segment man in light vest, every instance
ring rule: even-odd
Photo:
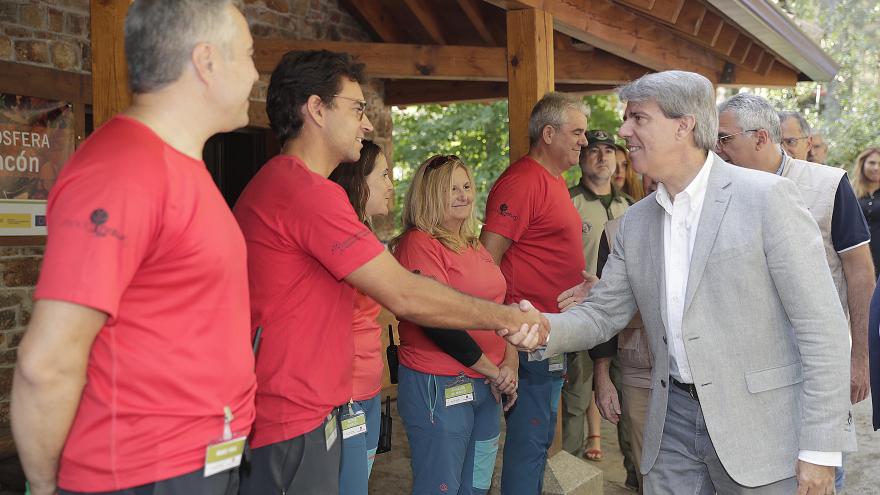
[[[855,404],[865,399],[868,392],[867,318],[871,295],[875,284],[872,258],[869,249],[870,233],[851,186],[843,169],[816,164],[790,157],[781,148],[782,135],[779,117],[767,100],[759,96],[741,93],[719,104],[719,133],[716,151],[722,158],[737,165],[776,174],[791,180],[797,185],[822,234],[827,259],[844,311],[849,317],[852,343],[851,360],[851,402]],[[837,473],[837,490],[842,489],[843,473],[842,467]]]

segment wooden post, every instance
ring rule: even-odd
[[[527,153],[529,149],[528,130],[528,121],[532,108],[545,93],[554,90],[554,57],[552,16],[545,11],[533,9],[509,10],[507,14],[507,55],[510,147],[510,160],[514,161]],[[558,411],[555,436],[549,452],[550,457],[561,449],[561,416],[562,406]]]
[[[96,129],[112,116],[129,106],[131,99],[124,50],[124,20],[131,0],[90,0],[90,21],[92,70],[93,112],[94,128]]]
[[[507,29],[507,57],[510,147],[510,157],[513,161],[526,154],[529,148],[528,135],[528,120],[534,104],[546,93],[554,89],[553,17],[545,11],[535,9],[509,10],[506,17]]]

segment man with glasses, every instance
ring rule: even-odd
[[[793,111],[781,111],[777,113],[780,124],[781,134],[781,142],[786,152],[789,156],[798,160],[807,160],[808,153],[812,147],[811,128],[809,124],[806,120],[799,112]]]
[[[357,216],[343,188],[326,178],[341,163],[359,159],[364,136],[374,129],[365,113],[366,103],[360,84],[365,81],[363,67],[347,54],[321,51],[287,53],[271,76],[267,99],[267,115],[283,146],[281,152],[262,167],[243,192],[233,209],[247,244],[252,329],[263,327],[262,344],[256,358],[256,418],[251,439],[253,455],[249,471],[242,477],[242,495],[277,493],[338,493],[342,430],[339,421],[351,411],[345,405],[352,399],[352,387],[354,286],[403,319],[431,327],[488,329],[514,328],[537,334],[538,313],[527,304],[519,308],[495,304],[463,294],[402,268]]]
[[[811,163],[826,164],[828,155],[828,147],[824,138],[824,134],[814,129],[811,135],[812,146],[808,154],[807,161],[811,162]]]
[[[843,310],[848,314],[852,341],[851,358],[851,402],[855,404],[866,398],[868,391],[868,357],[867,340],[868,310],[875,283],[872,258],[869,248],[870,232],[844,170],[808,162],[788,156],[779,148],[780,128],[779,119],[768,101],[760,96],[740,92],[719,105],[719,135],[717,147],[720,156],[737,165],[776,174],[794,181],[819,227],[826,253],[826,257]],[[829,458],[820,464],[841,466],[841,458]],[[842,467],[837,474],[837,489],[842,489],[843,473]]]

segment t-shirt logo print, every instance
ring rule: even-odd
[[[588,234],[592,231],[593,227],[591,223],[587,221],[583,221],[585,222],[582,222],[582,233],[584,234]]]
[[[513,214],[510,210],[508,205],[506,203],[502,203],[499,208],[500,213],[502,216],[509,217],[514,221],[518,220],[518,215]]]
[[[98,236],[102,237],[106,235],[106,231],[100,227],[108,220],[109,216],[106,210],[99,208],[93,211],[90,215],[90,221],[93,225],[93,232]]]

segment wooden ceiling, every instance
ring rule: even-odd
[[[257,65],[260,72],[270,72],[283,53],[292,49],[324,48],[348,51],[366,63],[370,75],[386,80],[386,104],[400,104],[502,98],[507,97],[506,10],[535,8],[551,13],[554,23],[555,79],[559,90],[584,93],[603,91],[652,71],[678,69],[699,72],[717,84],[769,86],[792,86],[803,76],[790,64],[708,4],[708,0],[340,0],[340,5],[359,21],[372,38],[370,43],[317,42],[282,40],[256,40]]]

